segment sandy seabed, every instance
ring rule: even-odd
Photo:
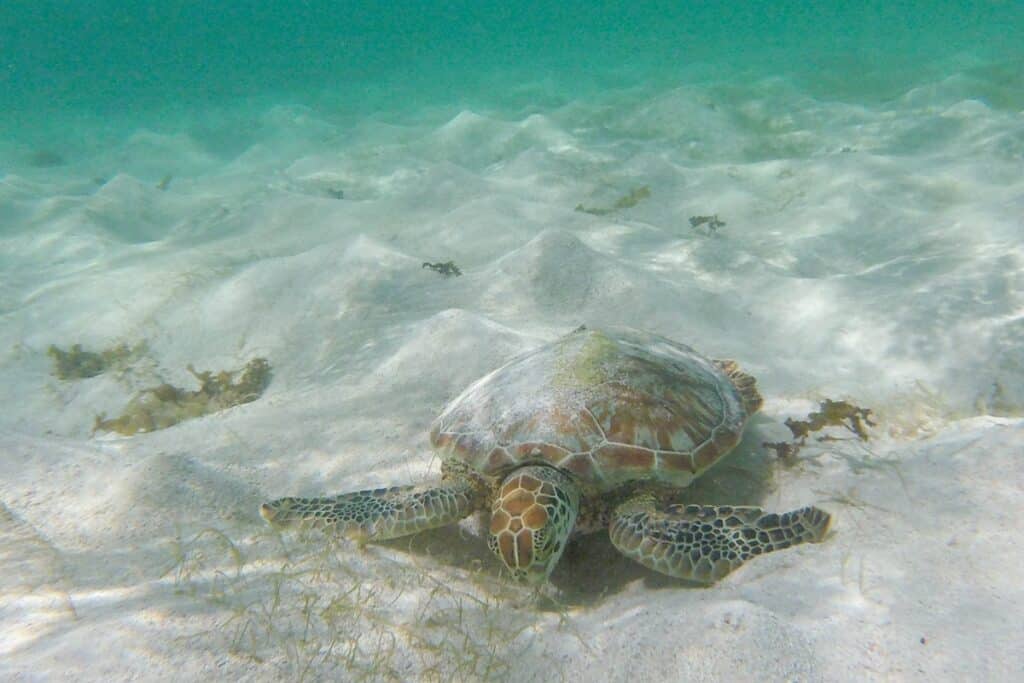
[[[411,120],[338,121],[317,108],[279,104],[89,137],[46,155],[8,139],[0,150],[12,162],[0,183],[0,673],[16,680],[581,680],[1014,680],[1024,676],[1024,418],[1024,119],[971,98],[967,76],[914,87],[893,101],[870,107],[814,98],[780,78],[750,84],[623,91],[544,110],[426,112]],[[740,363],[758,379],[767,402],[738,449],[689,492],[689,499],[784,509],[818,503],[837,519],[827,542],[757,558],[712,588],[685,587],[629,563],[598,535],[572,546],[552,578],[556,600],[540,604],[502,580],[475,523],[362,549],[314,535],[278,535],[259,520],[258,504],[265,499],[419,481],[438,472],[425,437],[432,418],[469,383],[513,356],[585,324],[645,328]],[[237,369],[256,356],[270,361],[272,381],[257,400],[145,434],[91,433],[97,414],[116,416],[138,390],[165,383],[196,390],[195,370]],[[825,397],[871,407],[877,422],[867,443],[838,428],[784,465],[760,444],[788,438],[784,419],[805,417]],[[142,346],[129,360],[91,378],[58,380],[48,348]],[[449,261],[463,274],[448,277],[422,265]],[[725,225],[693,227],[689,217],[710,215]]]

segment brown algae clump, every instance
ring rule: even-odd
[[[462,271],[453,261],[449,260],[450,261],[434,263],[426,262],[422,263],[422,268],[431,270],[445,277],[458,276],[462,276]]]
[[[819,410],[809,414],[806,420],[796,420],[789,418],[784,422],[794,436],[791,442],[763,442],[763,447],[774,450],[777,456],[783,463],[792,464],[796,462],[797,456],[811,434],[827,427],[843,427],[852,432],[859,441],[869,441],[869,434],[867,428],[877,426],[871,418],[872,411],[842,400],[836,401],[826,399],[820,403]],[[825,435],[817,437],[819,441],[833,441],[837,438]]]
[[[586,207],[582,204],[578,204],[575,208],[575,211],[601,216],[611,214],[617,211],[634,207],[641,201],[650,197],[651,192],[648,186],[642,186],[634,189],[621,197],[610,207],[605,208],[599,207]]]
[[[727,224],[720,219],[717,214],[712,215],[701,215],[691,216],[689,220],[691,227],[699,234],[707,236],[716,234],[719,228],[723,227]],[[703,230],[701,226],[704,226]]]
[[[54,375],[62,380],[80,379],[94,377],[103,373],[112,368],[123,367],[140,354],[144,348],[142,344],[132,347],[122,344],[99,352],[85,351],[80,344],[74,344],[69,350],[63,350],[54,345],[50,346],[47,353],[54,361]]]
[[[198,372],[190,365],[187,370],[201,383],[198,391],[190,391],[166,383],[155,387],[142,390],[129,402],[121,416],[106,420],[102,414],[96,418],[94,430],[114,431],[127,436],[169,427],[184,420],[202,416],[256,400],[268,385],[270,377],[270,365],[266,359],[258,358],[252,360],[240,371]]]
[[[871,419],[871,410],[854,405],[842,400],[836,401],[826,399],[820,403],[820,410],[809,414],[807,420],[799,420],[787,419],[785,423],[795,438],[806,438],[810,432],[818,431],[827,426],[841,426],[856,434],[860,440],[867,441],[869,436],[865,426],[876,426]]]

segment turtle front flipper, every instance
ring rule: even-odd
[[[482,493],[477,483],[467,480],[451,480],[433,484],[400,486],[353,492],[329,497],[309,498],[286,497],[261,505],[260,515],[274,527],[314,527],[336,532],[361,542],[392,539],[455,523],[480,509],[484,503]]]
[[[709,584],[723,577],[752,557],[806,542],[820,542],[827,533],[831,519],[829,513],[814,507],[806,507],[782,514],[768,513],[757,507],[671,505],[663,512],[656,511],[654,496],[637,496],[620,505],[614,512],[609,529],[611,541],[620,552],[650,569],[678,578]]]

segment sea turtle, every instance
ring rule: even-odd
[[[442,461],[442,479],[428,484],[389,487],[318,498],[285,497],[262,505],[260,514],[274,526],[311,525],[331,529],[363,542],[390,539],[457,522],[475,512],[490,511],[488,545],[516,579],[545,583],[573,533],[608,528],[612,544],[623,554],[649,568],[671,576],[711,584],[752,557],[805,542],[820,542],[829,528],[830,514],[812,506],[777,515],[756,507],[670,504],[676,494],[737,444],[747,418],[762,405],[755,381],[732,361],[710,360],[687,346],[658,335],[627,329],[580,329],[519,356],[475,382],[445,408],[432,427],[429,439]]]

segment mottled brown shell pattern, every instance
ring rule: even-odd
[[[570,472],[599,491],[613,489],[628,481],[647,480],[683,487],[736,445],[748,416],[757,410],[761,402],[753,378],[742,373],[732,361],[712,361],[683,344],[649,333],[624,329],[581,329],[518,357],[474,383],[448,405],[431,430],[431,443],[443,458],[459,459],[487,476],[499,476],[522,464],[548,463]]]

